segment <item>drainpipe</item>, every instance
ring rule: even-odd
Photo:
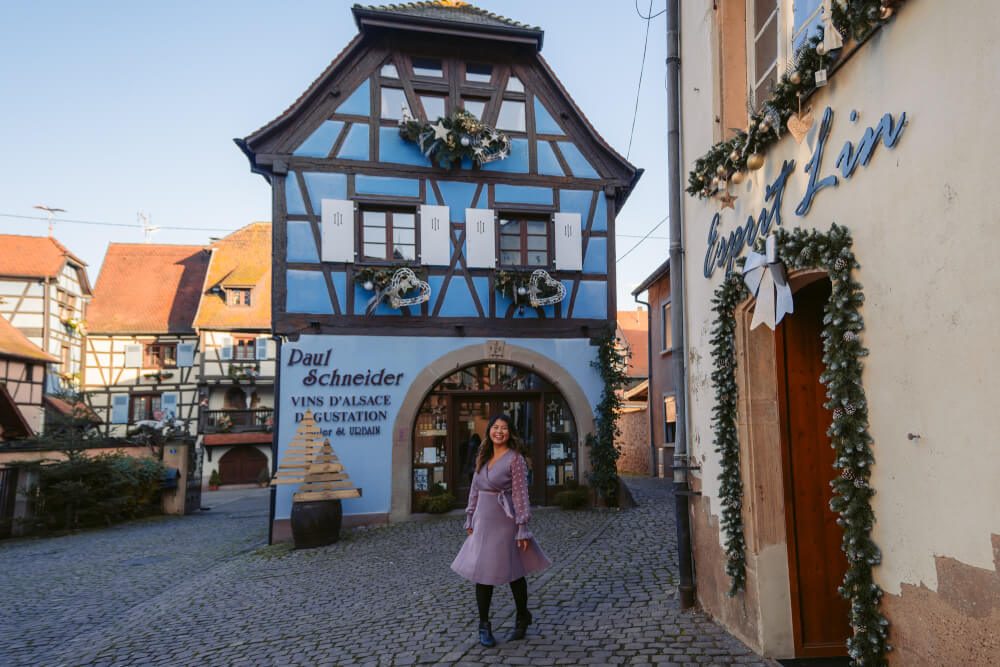
[[[280,412],[279,408],[281,363],[281,349],[282,345],[281,336],[275,334],[272,338],[276,343],[275,366],[275,374],[273,394],[272,440],[271,447],[271,474],[273,478],[276,473],[278,465],[278,445]],[[270,501],[268,531],[268,545],[273,544],[273,528],[276,509],[276,491],[277,487],[272,485],[270,489]]]
[[[678,412],[673,463],[673,474],[675,491],[680,603],[683,609],[693,606],[695,599],[689,506],[689,460],[687,417],[687,400],[684,289],[684,253],[682,231],[680,114],[681,106],[680,67],[680,0],[666,0],[667,92],[668,207],[670,246],[671,323],[673,336],[672,357],[674,364],[675,392]]]
[[[633,295],[634,299],[637,304],[645,305],[647,309],[647,371],[648,375],[647,404],[647,410],[649,425],[649,430],[651,473],[651,477],[657,477],[656,454],[652,404],[653,390],[652,359],[652,333],[651,324],[652,318],[650,304],[639,299],[637,295]]]

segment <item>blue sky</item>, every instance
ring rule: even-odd
[[[105,0],[50,2],[20,1],[0,4],[0,233],[46,235],[46,221],[7,217],[44,215],[34,205],[61,207],[67,220],[100,221],[124,226],[105,226],[57,222],[54,236],[88,264],[94,283],[109,242],[143,242],[137,212],[149,214],[152,224],[193,230],[162,229],[153,236],[154,243],[203,243],[255,220],[271,220],[270,191],[263,178],[250,173],[246,159],[232,141],[268,123],[300,95],[357,32],[348,2],[340,0],[126,2]],[[617,151],[627,153],[646,26],[631,0],[481,0],[472,4],[546,30],[542,53],[593,125]],[[630,160],[647,171],[618,219],[617,256],[621,256],[666,215],[665,26],[662,14],[651,21],[645,70]],[[667,223],[618,264],[619,309],[634,308],[630,290],[668,257]],[[663,0],[653,0],[653,14],[663,9]],[[645,14],[650,1],[639,0]]]

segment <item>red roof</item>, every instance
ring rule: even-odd
[[[7,276],[39,278],[52,278],[59,274],[67,258],[81,267],[86,267],[85,263],[67,250],[63,245],[51,237],[0,234],[0,275]]]
[[[57,358],[49,354],[33,343],[4,317],[0,315],[0,356],[10,356],[45,362],[59,362]]]
[[[619,330],[626,339],[631,351],[628,373],[629,377],[648,377],[648,313],[644,310],[638,311],[617,311],[617,319]]]
[[[108,248],[88,310],[87,325],[89,333],[143,333],[152,334],[175,333],[191,333],[209,263],[210,254],[204,247],[191,245],[125,244],[111,243]]]
[[[64,416],[71,417],[86,418],[91,422],[97,424],[103,423],[101,419],[93,410],[89,405],[82,401],[77,401],[71,402],[50,394],[46,394],[43,399],[46,407],[51,409]]]
[[[271,223],[254,222],[212,244],[212,255],[204,288],[194,325],[200,329],[254,329],[271,330]],[[250,306],[227,306],[225,291],[227,287],[253,287]]]
[[[271,444],[273,440],[272,434],[265,432],[244,432],[242,433],[234,433],[208,434],[204,436],[204,445],[210,445],[258,444]]]

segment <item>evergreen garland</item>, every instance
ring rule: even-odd
[[[591,362],[591,366],[597,368],[603,381],[600,403],[596,407],[595,416],[597,431],[596,436],[588,435],[586,440],[590,450],[591,471],[586,474],[589,482],[598,492],[608,506],[617,506],[618,477],[617,470],[617,461],[621,453],[615,440],[620,433],[617,424],[617,417],[624,402],[619,391],[628,382],[627,371],[628,357],[620,345],[612,327],[596,338],[598,349],[598,358]]]
[[[494,276],[495,291],[501,295],[512,300],[515,304],[529,306],[530,302],[530,295],[528,291],[533,270],[499,269]],[[557,289],[541,280],[537,285],[539,292],[538,296],[542,298],[551,297],[557,293]]]
[[[790,117],[798,113],[801,99],[816,90],[815,73],[830,66],[836,58],[836,54],[818,52],[817,47],[823,40],[822,27],[819,33],[812,35],[798,49],[788,71],[782,75],[772,90],[770,99],[762,103],[757,111],[749,114],[748,130],[738,130],[735,136],[712,146],[707,153],[695,161],[694,169],[689,173],[686,192],[693,196],[708,197],[718,189],[720,182],[730,179],[731,175],[748,170],[747,159],[752,155],[761,155],[780,138],[780,133]],[[843,4],[833,1],[832,22],[836,30],[845,37],[851,36],[859,43],[866,41],[880,25],[887,23],[904,0],[848,0]]]
[[[400,135],[403,139],[416,143],[423,154],[433,163],[447,169],[461,164],[462,158],[470,158],[477,167],[491,161],[506,158],[510,152],[510,141],[507,136],[495,129],[485,125],[471,113],[461,108],[446,118],[438,118],[435,123],[423,123],[407,116],[400,121]]]
[[[827,270],[833,289],[824,310],[822,338],[824,371],[819,380],[827,387],[826,408],[834,413],[828,434],[836,451],[835,466],[841,472],[829,483],[835,491],[830,506],[844,532],[842,547],[848,560],[848,569],[838,593],[851,602],[850,621],[855,633],[846,643],[854,665],[887,666],[885,654],[892,649],[887,643],[888,621],[878,609],[883,592],[874,582],[871,568],[881,563],[881,552],[870,536],[875,518],[869,501],[875,493],[869,483],[873,441],[869,433],[868,406],[862,382],[862,358],[869,353],[859,340],[864,324],[859,311],[864,301],[861,284],[852,278],[852,271],[859,266],[853,253],[850,232],[834,223],[828,233],[800,230],[776,230],[777,251],[789,270],[815,268]],[[716,393],[714,420],[717,450],[722,456],[721,488],[724,525],[727,531],[728,573],[732,580],[730,595],[745,588],[745,545],[741,512],[742,488],[739,466],[739,447],[736,427],[735,332],[734,308],[749,295],[736,271],[716,290],[714,301],[717,320],[713,333],[713,356],[716,367],[711,376]],[[758,250],[762,251],[763,239],[758,240]]]

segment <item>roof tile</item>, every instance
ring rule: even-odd
[[[12,325],[5,317],[0,316],[0,355],[11,356],[39,361],[52,362],[58,362],[57,358],[49,354],[32,342],[19,330]]]
[[[86,267],[85,263],[70,252],[61,244],[52,237],[0,234],[0,275],[7,276],[38,278],[52,278],[59,274],[67,258],[72,260],[81,267]]]
[[[258,329],[271,330],[271,223],[254,222],[212,244],[212,256],[201,300],[194,326],[200,329]],[[254,288],[250,307],[227,306],[224,291],[226,287],[249,287]]]
[[[353,7],[360,9],[419,17],[456,21],[466,23],[520,28],[532,30],[541,30],[536,26],[531,26],[477,7],[460,0],[429,0],[424,1],[376,6],[371,5],[367,6],[357,4]]]

